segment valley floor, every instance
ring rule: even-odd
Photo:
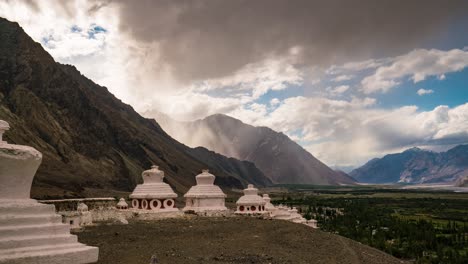
[[[346,238],[310,228],[304,225],[277,220],[265,220],[247,217],[215,218],[169,219],[151,222],[137,221],[131,222],[127,225],[119,225],[113,224],[88,227],[78,234],[80,242],[99,247],[99,263],[130,263],[134,264],[163,263],[179,264],[184,263],[280,263],[382,263],[402,263],[404,262],[376,249],[361,244]]]

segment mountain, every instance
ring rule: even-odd
[[[156,116],[164,130],[178,140],[190,146],[202,146],[227,156],[252,162],[268,177],[275,183],[292,184],[318,184],[329,185],[352,184],[356,182],[343,172],[336,172],[320,161],[284,134],[265,127],[255,127],[244,123],[234,118],[220,114],[211,115],[203,119],[190,122],[182,122],[176,121],[159,112],[147,112],[145,116]]]
[[[361,167],[354,170],[349,175],[361,182],[374,183],[409,183],[413,184],[426,183],[453,183],[463,176],[468,175],[468,145],[459,145],[445,152],[438,153],[417,148],[412,148],[400,153],[386,155],[382,158],[376,158],[371,160]]]
[[[40,44],[33,41],[18,24],[0,18],[0,119],[8,121],[12,129],[5,134],[5,139],[11,143],[33,146],[43,153],[43,161],[34,180],[32,193],[34,197],[51,197],[104,195],[105,190],[118,191],[131,191],[137,183],[141,182],[141,172],[154,164],[159,165],[166,174],[166,180],[180,193],[184,192],[196,182],[194,176],[204,168],[208,168],[218,176],[215,182],[225,188],[241,188],[251,182],[263,187],[272,183],[253,163],[225,157],[202,148],[192,149],[178,142],[165,133],[155,120],[142,118],[131,106],[125,104],[110,93],[106,87],[99,86],[84,76],[73,66],[56,63]]]

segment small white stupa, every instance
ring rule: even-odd
[[[271,203],[271,199],[268,194],[263,194],[263,199],[265,202],[265,210],[271,213],[271,214],[275,212],[278,209]]]
[[[120,198],[118,204],[117,202],[116,208],[120,210],[124,210],[128,209],[128,205],[124,198]]]
[[[253,184],[249,184],[247,189],[244,189],[244,195],[241,197],[239,199],[236,203],[237,207],[236,214],[265,214],[269,213],[265,210],[265,205],[266,203],[262,197],[258,195],[258,189],[254,188]]]
[[[317,221],[318,220],[312,219],[311,220],[307,220],[306,225],[310,226],[311,227],[316,229],[318,228]]]
[[[76,236],[69,233],[70,225],[62,223],[62,217],[55,213],[54,205],[38,203],[36,200],[30,199],[30,191],[34,176],[42,160],[42,154],[32,147],[9,144],[2,140],[2,134],[10,128],[7,122],[0,120],[0,263],[74,263],[92,263],[98,261],[98,248],[87,246],[78,242]]]
[[[297,223],[300,223],[305,224],[307,221],[302,215],[298,213],[298,211],[296,207],[294,207],[288,211],[291,213],[291,217],[290,221]]]
[[[196,178],[197,185],[191,187],[187,193],[183,196],[186,198],[186,205],[183,211],[205,212],[206,211],[223,211],[227,210],[225,204],[225,200],[226,196],[223,192],[220,187],[214,185],[215,177],[213,174],[209,173],[209,170],[203,170],[201,174],[197,175]]]
[[[152,168],[143,172],[142,175],[144,183],[137,185],[132,194],[129,196],[132,200],[132,205],[133,209],[160,211],[168,212],[171,211],[177,211],[179,210],[175,207],[175,203],[174,199],[177,195],[168,184],[163,182],[164,172],[158,169],[158,166],[152,166]]]
[[[279,205],[277,208],[277,209],[272,215],[272,216],[274,219],[285,220],[290,220],[291,218],[291,213],[289,212],[289,208],[283,205]]]

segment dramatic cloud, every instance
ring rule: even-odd
[[[353,76],[349,75],[340,75],[332,79],[335,82],[340,82],[349,80],[353,78]]]
[[[451,108],[444,106],[437,107],[431,111],[420,111],[414,106],[408,106],[390,110],[377,109],[373,107],[376,101],[372,98],[356,99],[349,101],[314,98],[296,97],[284,100],[279,107],[269,114],[249,120],[257,125],[265,125],[284,132],[298,140],[312,153],[325,162],[330,165],[349,166],[362,164],[371,158],[395,151],[399,151],[414,146],[425,146],[430,148],[434,146],[460,144],[468,142],[468,103],[457,107]],[[233,112],[234,116],[241,118],[242,112]]]
[[[350,87],[349,85],[342,85],[332,88],[331,87],[327,88],[327,91],[333,96],[339,95],[342,94],[347,91]]]
[[[418,90],[417,93],[417,94],[421,96],[424,95],[434,93],[434,91],[430,89],[422,89],[422,88]]]
[[[137,2],[121,0],[117,2],[121,8],[121,28],[139,40],[151,43],[159,43],[161,61],[168,64],[177,78],[183,80],[197,80],[217,78],[227,76],[248,64],[264,60],[273,56],[283,56],[293,51],[299,54],[302,61],[298,61],[298,66],[325,65],[332,63],[341,63],[347,60],[365,57],[382,57],[396,54],[418,47],[442,27],[466,14],[468,2],[460,0],[447,1],[442,4],[437,0],[415,1],[375,0],[345,1],[336,0],[324,1],[297,0],[292,2],[279,0],[237,1],[219,1],[215,0],[185,1],[162,0],[158,1],[145,0]]]
[[[396,57],[390,65],[381,66],[376,70],[374,74],[363,79],[361,83],[363,92],[368,93],[381,92],[385,92],[399,84],[402,78],[409,76],[414,83],[425,80],[429,76],[437,76],[441,80],[445,79],[445,73],[460,71],[468,66],[468,51],[457,49],[446,51],[431,49],[432,50],[418,49],[404,55]]]
[[[17,22],[59,62],[73,64],[85,75],[101,85],[107,86],[112,93],[148,117],[158,117],[165,113],[178,120],[192,120],[218,113],[225,113],[250,124],[266,126],[287,134],[329,165],[355,166],[379,155],[412,146],[442,146],[467,142],[467,104],[456,107],[439,106],[430,111],[420,111],[417,106],[383,106],[384,93],[408,81],[426,87],[423,81],[431,77],[450,82],[446,74],[460,71],[468,66],[468,49],[452,49],[468,43],[457,43],[444,48],[452,50],[425,49],[441,38],[441,33],[467,13],[468,1],[417,1],[384,0],[316,1],[296,0],[292,2],[279,0],[233,1],[202,0],[196,1],[145,0],[137,1],[110,0],[40,1],[18,1],[0,0],[0,15]],[[431,90],[419,89],[418,94],[428,94]]]
[[[246,65],[241,69],[237,71],[228,77],[213,79],[209,79],[196,83],[194,88],[198,91],[229,90],[230,92],[237,93],[244,91],[252,91],[254,99],[257,98],[270,90],[283,90],[289,85],[299,85],[303,83],[302,73],[287,61],[284,57],[283,59],[272,59],[256,63]]]

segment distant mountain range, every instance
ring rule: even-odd
[[[355,180],[342,171],[334,171],[284,134],[265,127],[257,127],[246,124],[234,118],[220,114],[211,115],[203,119],[190,122],[182,122],[176,121],[161,113],[154,112],[143,114],[147,116],[155,116],[163,129],[176,139],[192,147],[201,146],[227,156],[252,162],[268,177],[275,183],[308,184],[322,184],[327,185],[354,184]]]
[[[195,183],[195,175],[205,168],[209,168],[217,177],[215,182],[225,188],[242,188],[248,183],[253,183],[258,186],[266,186],[273,183],[253,163],[226,157],[203,148],[190,148],[178,142],[165,133],[155,120],[142,118],[131,106],[125,104],[115,97],[104,87],[98,85],[84,76],[73,66],[56,63],[40,44],[33,41],[18,24],[0,17],[0,119],[8,121],[12,129],[5,134],[5,139],[11,143],[33,146],[43,153],[43,161],[34,180],[32,194],[35,197],[94,196],[103,195],[104,190],[119,191],[131,191],[137,183],[141,182],[141,172],[154,164],[159,165],[166,174],[166,179],[178,192],[182,193]]]
[[[459,145],[445,152],[438,153],[417,148],[412,148],[400,153],[386,155],[382,158],[377,158],[371,160],[361,167],[349,172],[351,176],[360,182],[371,183],[406,183],[410,184],[431,183],[445,183],[462,185],[466,185],[466,179],[468,175],[468,145]]]

